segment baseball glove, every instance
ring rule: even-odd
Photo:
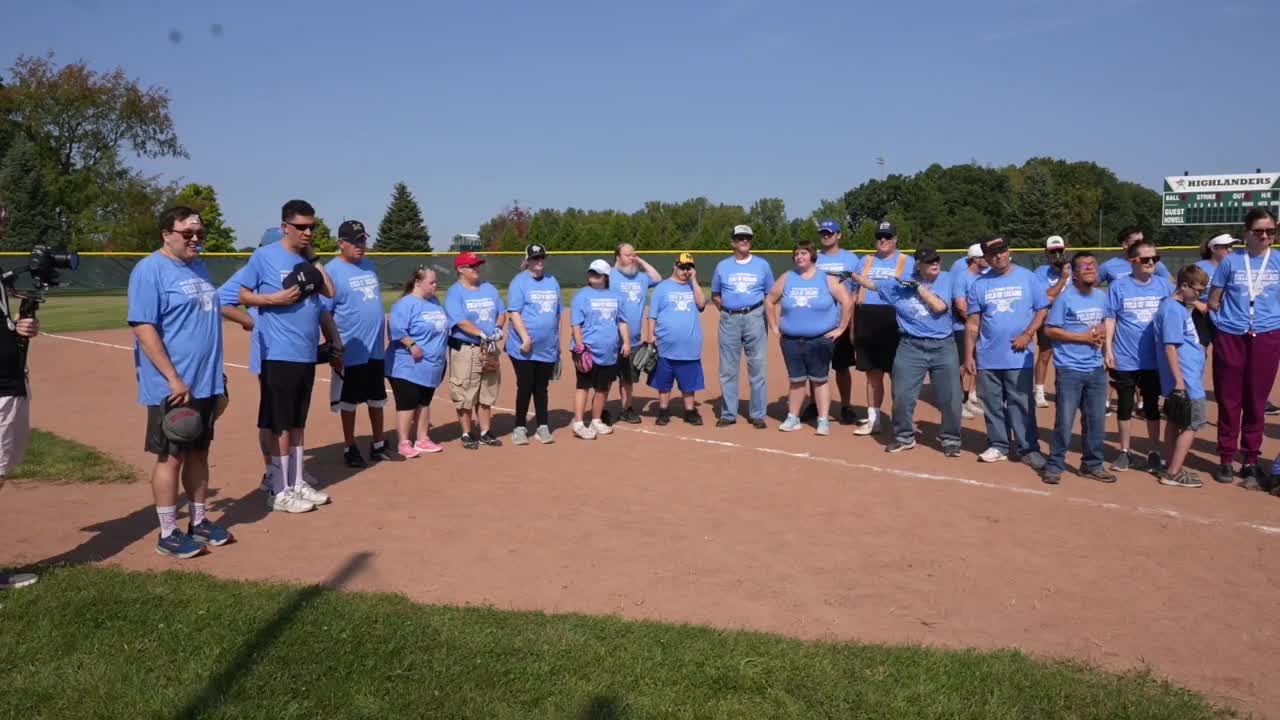
[[[656,365],[657,357],[656,349],[652,343],[642,343],[633,349],[629,358],[633,368],[636,373],[643,373],[652,372]]]
[[[491,337],[482,342],[480,346],[481,356],[481,366],[482,372],[487,373],[497,371],[499,367],[500,354],[497,341]]]
[[[571,350],[571,353],[574,365],[578,373],[585,374],[590,373],[594,366],[594,362],[589,345],[584,344]]]
[[[1192,403],[1184,391],[1176,390],[1164,399],[1163,414],[1167,422],[1181,428],[1189,428],[1192,420]]]

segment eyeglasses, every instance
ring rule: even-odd
[[[1207,290],[1207,286],[1200,286],[1188,285],[1189,288],[1194,291],[1197,295],[1201,295]]]
[[[875,239],[878,241],[892,240],[895,239],[895,236],[887,235],[876,235]]]
[[[1145,265],[1150,264],[1154,264],[1159,261],[1160,257],[1158,254],[1153,256],[1137,257],[1133,259],[1140,263]]]
[[[172,234],[176,234],[182,236],[184,240],[190,241],[194,236],[202,240],[207,237],[207,231],[203,229],[197,230],[185,229],[183,230],[172,230],[166,231]]]
[[[753,236],[747,235],[736,235],[731,239],[735,242],[750,242],[753,240]]]
[[[1276,228],[1272,228],[1259,228],[1251,229],[1250,232],[1256,235],[1265,236],[1276,236]]]
[[[285,221],[286,224],[303,233],[312,232],[315,230],[316,223],[310,223],[302,224]]]
[[[1065,253],[1065,249],[1053,249],[1045,251],[1048,255],[1061,255]]]

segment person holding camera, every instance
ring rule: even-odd
[[[209,474],[208,453],[213,436],[217,402],[224,389],[220,302],[204,262],[198,256],[205,232],[198,214],[189,207],[178,206],[164,211],[159,218],[163,247],[137,263],[129,276],[127,320],[135,336],[135,362],[140,404],[147,408],[145,449],[157,457],[152,473],[152,489],[160,530],[157,553],[185,559],[202,553],[205,545],[220,546],[231,540],[230,533],[205,516]],[[188,533],[177,528],[178,487],[180,478],[191,506]]]
[[[1051,305],[1071,281],[1071,265],[1067,262],[1065,241],[1061,236],[1053,235],[1046,239],[1044,252],[1045,262],[1034,270],[1035,274],[1041,278],[1047,289],[1048,300]],[[1034,401],[1037,408],[1045,408],[1049,406],[1045,393],[1045,386],[1049,368],[1053,363],[1054,357],[1052,340],[1047,336],[1047,327],[1042,325],[1037,338],[1037,353],[1034,369]]]
[[[454,262],[458,280],[446,293],[445,308],[450,326],[449,349],[450,395],[458,414],[464,449],[476,450],[482,444],[492,447],[501,446],[501,441],[491,433],[492,406],[496,403],[500,387],[499,359],[507,317],[506,308],[497,289],[490,283],[481,280],[479,268],[485,261],[471,251],[457,254]]]
[[[257,309],[257,338],[261,353],[260,394],[258,427],[272,432],[272,455],[267,503],[270,510],[294,513],[306,512],[330,501],[329,496],[316,490],[305,478],[303,467],[304,433],[315,375],[322,309],[320,297],[331,298],[335,294],[332,280],[322,264],[309,258],[316,222],[314,207],[302,200],[291,200],[282,207],[281,241],[255,249],[240,278],[240,304]],[[330,332],[332,354],[340,360],[343,347],[339,336]]]

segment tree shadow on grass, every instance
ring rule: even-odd
[[[578,714],[575,720],[621,720],[624,716],[624,702],[615,695],[596,695]]]
[[[190,720],[218,713],[229,698],[240,680],[254,671],[259,659],[265,656],[268,649],[292,623],[296,615],[324,594],[341,588],[366,567],[373,556],[373,552],[365,551],[352,555],[345,564],[324,582],[297,590],[286,604],[280,608],[270,620],[242,644],[232,660],[227,663],[221,671],[212,677],[203,689],[175,714],[175,720]]]

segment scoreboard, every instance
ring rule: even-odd
[[[1274,214],[1280,214],[1280,172],[1235,175],[1185,176],[1166,177],[1164,183],[1162,225],[1167,226],[1200,225],[1229,225],[1242,223],[1246,212],[1255,207],[1266,207]]]

